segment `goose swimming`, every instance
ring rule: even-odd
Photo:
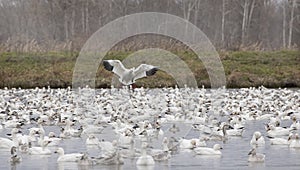
[[[57,162],[76,162],[80,160],[83,156],[85,154],[81,153],[76,153],[64,154],[64,149],[60,147],[53,153],[58,153],[59,155],[58,160],[57,158]]]
[[[147,143],[142,143],[142,154],[138,159],[136,163],[136,165],[141,166],[150,166],[155,164],[153,157],[150,155],[148,155],[146,149],[148,145]]]
[[[51,141],[44,141],[43,140],[42,145],[41,147],[32,147],[28,149],[28,153],[32,155],[51,155],[51,151],[49,150],[47,146],[50,142]]]
[[[194,148],[195,153],[199,155],[220,155],[222,154],[220,150],[221,149],[222,149],[221,145],[220,144],[216,144],[212,147],[214,148],[204,147],[200,147]]]
[[[250,162],[264,162],[265,160],[265,155],[260,153],[256,153],[256,149],[254,148],[247,154],[249,155],[248,160]]]
[[[130,85],[134,83],[137,79],[145,77],[154,75],[158,70],[158,67],[150,65],[145,64],[141,64],[139,67],[135,68],[134,67],[130,69],[125,68],[121,61],[117,60],[104,60],[103,63],[105,69],[114,73],[119,77],[119,81],[124,85]]]
[[[289,147],[292,148],[300,148],[300,139],[298,133],[294,134],[290,137],[289,141],[290,139],[290,142]]]
[[[265,145],[265,141],[263,136],[262,135],[259,131],[255,131],[257,132],[254,132],[252,138],[250,142],[250,145],[260,146],[264,146]]]
[[[17,150],[16,146],[13,146],[11,149],[11,156],[10,160],[11,164],[15,164],[21,162],[22,160],[22,158],[17,155]]]

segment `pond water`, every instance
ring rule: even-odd
[[[284,169],[300,169],[300,149],[295,149],[285,146],[271,145],[269,140],[266,136],[266,131],[264,125],[268,121],[256,120],[252,120],[245,123],[245,130],[242,137],[231,137],[224,143],[217,141],[207,141],[207,145],[211,147],[216,143],[220,143],[223,147],[221,156],[209,156],[197,155],[191,150],[182,151],[172,154],[172,157],[167,161],[160,162],[156,161],[154,166],[145,166],[137,167],[136,162],[137,158],[129,159],[125,159],[125,163],[122,165],[92,165],[80,166],[76,163],[57,163],[58,155],[53,153],[48,156],[32,155],[21,153],[22,161],[15,165],[11,165],[9,161],[10,157],[10,151],[6,150],[0,150],[0,169],[20,169],[24,170],[31,169],[59,169],[63,170],[72,169],[100,169],[113,170],[142,169],[157,169],[161,170],[170,169],[178,170],[215,169]],[[61,141],[59,146],[64,148],[65,153],[82,152],[86,152],[91,156],[97,157],[102,152],[97,148],[91,148],[86,146],[85,141],[88,136],[84,135],[80,138],[65,139]],[[259,147],[257,148],[257,152],[265,154],[266,156],[264,163],[250,163],[247,161],[249,152],[251,148],[250,143],[254,131],[260,131],[265,138],[266,142],[265,146]],[[111,126],[107,126],[101,134],[95,135],[100,139],[111,140],[117,138],[113,135],[113,130]],[[186,138],[198,138],[200,132],[192,129],[186,134],[180,134]],[[47,135],[51,131],[52,131],[59,135],[60,127],[52,126],[44,126]],[[0,137],[7,137],[6,134],[10,133],[11,129],[4,129],[0,129]],[[155,148],[160,148],[161,139],[159,139],[151,144]],[[292,121],[290,120],[283,120],[280,126],[289,126]],[[23,133],[28,134],[28,129],[34,125],[27,125],[22,128]],[[186,129],[188,125],[178,123],[177,125],[182,129]],[[167,124],[162,126],[163,131],[171,126]],[[57,147],[49,147],[52,152],[54,152]],[[141,146],[137,144],[136,146]]]
[[[287,146],[270,145],[269,141],[266,137],[266,145],[263,147],[258,147],[258,152],[266,154],[266,159],[264,163],[250,163],[247,161],[248,155],[247,155],[251,147],[249,143],[251,139],[253,132],[257,130],[264,132],[263,121],[250,121],[245,124],[245,131],[242,137],[230,137],[225,143],[221,143],[223,147],[222,152],[222,156],[206,156],[196,155],[191,151],[182,151],[173,155],[170,160],[156,163],[154,167],[136,167],[136,159],[125,159],[125,163],[122,165],[105,165],[79,166],[75,163],[57,163],[58,154],[54,154],[47,156],[21,154],[22,159],[23,159],[21,163],[14,165],[9,164],[10,153],[1,149],[0,156],[1,163],[0,165],[0,169],[63,169],[104,169],[111,170],[116,169],[120,170],[133,169],[161,169],[159,170],[169,169],[218,169],[282,169],[286,168],[291,169],[300,169],[300,150],[290,148]],[[75,138],[63,140],[59,145],[65,149],[65,153],[80,152],[87,152],[91,155],[97,156],[100,152],[95,148],[87,148],[85,144],[85,137],[81,138]],[[96,136],[100,137],[98,138],[111,139],[115,137],[110,135],[112,132],[109,127],[102,134]],[[193,137],[197,138],[200,134],[192,129],[186,137],[187,138]],[[60,129],[53,127],[45,127],[46,133],[50,131],[58,132]],[[0,131],[2,137],[10,131],[4,129]],[[206,144],[211,147],[215,142],[211,141]],[[48,147],[53,151],[54,151],[56,147]],[[283,124],[290,124],[290,121],[287,121]]]

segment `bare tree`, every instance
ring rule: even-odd
[[[243,14],[242,27],[242,31],[241,42],[242,46],[245,45],[245,41],[247,32],[247,30],[249,27],[251,23],[253,12],[255,5],[255,0],[252,0],[252,3],[251,0],[246,0],[244,1],[243,10]]]
[[[282,3],[283,13],[282,11],[283,15],[283,19],[281,20],[283,20],[282,25],[283,23],[282,28],[282,36],[283,44],[283,48],[286,48],[286,4],[284,3]]]
[[[289,25],[289,31],[288,44],[288,48],[291,48],[292,44],[292,39],[293,29],[293,25],[295,17],[295,13],[294,15],[296,6],[296,0],[292,0],[291,5],[292,5],[291,7],[291,11]]]

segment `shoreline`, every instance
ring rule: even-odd
[[[223,64],[226,77],[226,88],[233,88],[256,87],[263,86],[269,88],[300,88],[300,52],[291,50],[289,51],[234,51],[218,52]],[[36,53],[27,53],[5,52],[0,54],[0,90],[5,87],[12,88],[16,88],[20,87],[24,89],[39,87],[66,88],[72,85],[72,80],[73,70],[78,54],[77,52],[58,52]],[[187,51],[173,53],[177,55],[189,66],[195,76],[198,86],[208,88],[210,87],[209,77],[201,61],[197,61],[197,57],[194,53]],[[172,77],[165,72],[159,71],[156,75],[146,78],[140,80],[136,83],[137,87],[157,88],[162,87],[174,87],[176,83]],[[96,88],[110,88],[113,74],[105,70],[99,65],[98,71],[96,77]],[[125,59],[131,52],[115,52],[108,53],[105,59]]]

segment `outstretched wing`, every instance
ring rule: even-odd
[[[122,76],[127,69],[125,68],[121,62],[122,61],[116,60],[104,60],[103,63],[105,69],[109,71],[111,71],[120,77]]]
[[[135,81],[137,79],[142,78],[147,76],[151,76],[155,74],[158,70],[158,67],[152,65],[142,64],[137,68],[135,69],[133,73],[134,73],[134,77],[133,80]]]

